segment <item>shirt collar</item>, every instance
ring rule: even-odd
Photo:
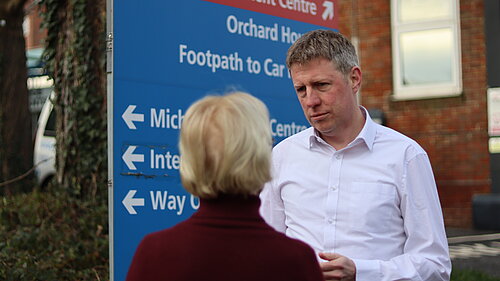
[[[373,146],[375,139],[377,128],[376,129],[376,124],[371,118],[368,111],[365,107],[361,106],[359,107],[363,110],[365,117],[365,123],[362,130],[361,131],[352,143],[356,142],[357,139],[362,139],[365,143],[369,150],[372,151]]]
[[[370,151],[372,150],[376,134],[376,124],[371,118],[368,111],[365,107],[361,106],[359,108],[363,111],[365,118],[365,123],[362,129],[358,135],[347,147],[350,147],[357,144],[357,143],[364,142],[367,147]],[[328,144],[322,139],[321,139],[317,131],[313,128],[310,129],[308,146],[310,150],[314,145],[321,144]]]

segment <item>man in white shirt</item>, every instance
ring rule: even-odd
[[[356,95],[361,85],[362,75],[354,47],[343,35],[332,31],[316,30],[305,34],[290,47],[287,56],[287,63],[298,98],[307,119],[312,127],[286,139],[273,149],[273,180],[266,185],[261,195],[261,213],[267,222],[277,230],[307,243],[314,248],[322,261],[321,266],[326,280],[449,280],[451,266],[440,204],[430,162],[426,152],[413,140],[393,130],[373,122],[365,108],[358,105]]]

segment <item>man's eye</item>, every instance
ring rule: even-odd
[[[330,84],[328,83],[318,83],[317,86],[319,90],[322,90],[327,89]]]
[[[299,97],[303,97],[305,94],[305,87],[299,87],[295,89],[297,94],[298,94]]]

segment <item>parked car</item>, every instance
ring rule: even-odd
[[[35,175],[38,184],[43,187],[47,185],[50,180],[56,173],[55,166],[55,137],[56,133],[55,126],[55,113],[51,99],[53,98],[54,92],[46,99],[39,116],[34,148],[34,155]]]

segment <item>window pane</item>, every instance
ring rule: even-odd
[[[436,29],[424,31],[400,33],[400,52],[402,76],[402,85],[415,85],[433,83],[452,82],[452,49],[453,45],[452,36],[452,31],[450,28]]]
[[[56,134],[56,126],[55,121],[56,123],[56,116],[55,109],[52,109],[50,113],[49,117],[47,121],[44,133],[44,136],[55,136]]]
[[[401,23],[412,21],[432,20],[441,19],[450,19],[452,14],[452,8],[451,4],[453,0],[398,0],[398,18]]]

